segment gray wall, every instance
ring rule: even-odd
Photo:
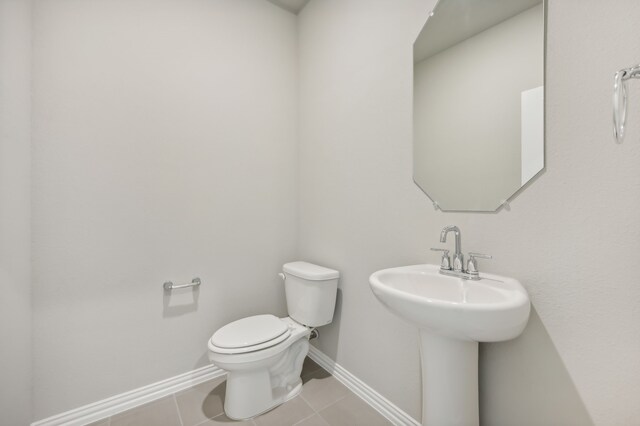
[[[33,168],[34,418],[39,419],[206,365],[206,342],[217,328],[232,320],[260,312],[286,313],[282,284],[277,275],[283,263],[295,259],[297,211],[296,159],[297,77],[295,16],[263,0],[95,0],[40,0],[34,5],[34,63]],[[200,292],[183,291],[164,298],[163,281],[188,282],[196,275],[203,279]]]
[[[433,200],[446,210],[494,210],[521,187],[521,92],[543,85],[544,59],[544,31],[543,6],[539,5],[523,12],[416,64],[414,68],[414,178]],[[465,173],[450,173],[454,169],[465,170]]]
[[[0,303],[0,423],[8,425],[25,425],[31,421],[31,354],[30,229],[30,125],[31,103],[30,95],[31,63],[31,3],[26,0],[0,0],[0,284],[1,288]]]
[[[549,2],[547,67],[547,171],[498,214],[454,214],[433,211],[430,202],[412,182],[412,44],[434,2],[430,0],[311,0],[299,20],[299,97],[297,93],[295,18],[263,1],[121,1],[40,0],[34,10],[33,268],[35,415],[37,419],[159,380],[205,364],[206,339],[224,322],[258,312],[285,313],[283,290],[275,275],[284,261],[301,258],[339,269],[342,273],[336,319],[317,342],[322,350],[415,417],[421,417],[417,331],[386,311],[374,298],[368,287],[368,274],[383,267],[438,261],[429,251],[443,225],[454,223],[462,227],[464,248],[493,253],[494,260],[481,263],[484,270],[519,278],[531,294],[534,311],[524,335],[515,341],[481,346],[481,414],[484,425],[571,424],[625,425],[637,423],[640,411],[635,397],[640,377],[639,288],[633,267],[640,248],[640,121],[630,116],[626,144],[612,144],[610,94],[613,71],[638,62],[640,5],[633,0],[606,2],[569,0]],[[28,175],[19,174],[28,169],[28,64],[19,53],[22,80],[16,95],[0,98],[4,121],[7,102],[19,99],[17,136],[1,137],[0,171],[16,167],[15,190],[0,185],[2,235],[12,235],[0,253],[2,280],[20,283],[2,297],[3,332],[2,359],[9,359],[1,377],[13,383],[9,400],[18,425],[28,416],[29,305],[28,298]],[[204,280],[195,306],[191,292],[164,299],[160,286],[164,280],[188,281],[196,274]],[[12,50],[0,45],[0,72],[6,73],[4,57]],[[21,270],[6,279],[7,257]],[[15,22],[27,23],[28,11],[18,6]],[[18,200],[7,217],[6,193]],[[28,32],[22,26],[21,51],[28,48]],[[631,84],[631,99],[640,99],[640,86]],[[19,3],[3,0],[1,18],[8,7]],[[10,142],[15,156],[3,155]],[[296,146],[296,121],[301,142]]]
[[[546,171],[512,201],[510,210],[487,214],[437,212],[412,181],[412,44],[434,2],[427,0],[312,0],[300,14],[300,257],[341,270],[340,301],[334,323],[325,329],[315,345],[416,418],[420,417],[419,361],[416,330],[385,310],[368,289],[368,275],[381,268],[438,261],[438,256],[427,249],[437,245],[440,228],[450,223],[461,226],[463,249],[494,254],[494,260],[481,262],[482,270],[519,278],[529,292],[534,310],[525,334],[515,341],[481,346],[481,413],[483,425],[635,425],[640,417],[637,391],[640,380],[640,288],[635,269],[640,248],[640,118],[631,112],[627,140],[622,146],[613,143],[611,125],[611,96],[613,72],[638,62],[640,3],[634,0],[610,2],[575,0],[550,1],[548,14]],[[631,83],[630,99],[640,100],[640,85]]]

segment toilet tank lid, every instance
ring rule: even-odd
[[[301,278],[309,280],[329,280],[339,278],[339,271],[302,261],[297,261],[284,264],[283,267],[284,272],[295,276]]]

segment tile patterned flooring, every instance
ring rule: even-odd
[[[303,389],[300,395],[272,410],[251,420],[240,422],[230,420],[224,413],[223,408],[226,383],[224,377],[212,380],[153,402],[93,423],[89,426],[212,426],[217,425],[264,426],[374,426],[392,424],[313,361],[307,358],[302,371]]]

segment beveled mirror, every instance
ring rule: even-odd
[[[544,75],[545,13],[543,0],[439,0],[414,44],[414,181],[442,211],[495,211],[532,179],[544,168]]]

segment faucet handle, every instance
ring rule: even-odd
[[[470,252],[469,255],[470,257],[477,258],[488,259],[492,259],[492,255],[484,254],[480,253]]]
[[[488,259],[492,259],[492,256],[490,255],[479,253],[470,252],[469,255],[469,259],[467,265],[467,273],[471,275],[478,275],[479,273],[477,263],[477,258]]]
[[[432,251],[436,251],[443,252],[441,260],[441,263],[440,268],[443,270],[450,270],[451,268],[451,264],[449,256],[449,251],[448,249],[436,248],[431,248]]]

